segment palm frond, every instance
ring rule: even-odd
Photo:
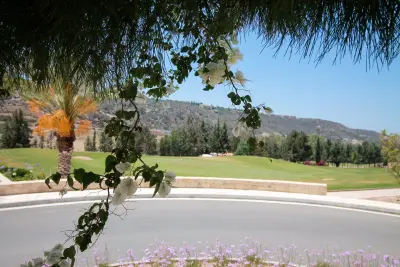
[[[47,86],[56,72],[70,78],[74,77],[85,82],[85,87],[99,96],[106,96],[110,89],[124,83],[137,59],[138,51],[145,49],[147,54],[159,58],[160,62],[165,63],[163,48],[153,41],[165,37],[171,38],[177,46],[193,44],[196,40],[192,33],[198,30],[199,23],[217,37],[225,32],[238,32],[246,34],[252,31],[258,33],[266,45],[277,50],[286,49],[287,54],[298,53],[305,58],[312,58],[319,62],[330,52],[335,53],[337,61],[346,54],[350,54],[356,63],[365,58],[369,66],[390,65],[400,52],[400,2],[396,0],[359,0],[355,1],[341,0],[326,1],[322,0],[215,0],[198,1],[186,0],[181,1],[165,0],[146,1],[117,0],[81,1],[33,1],[23,5],[18,1],[4,1],[0,3],[0,22],[0,81],[6,75],[19,78],[28,73],[36,83]],[[185,34],[174,31],[176,25],[187,30]]]

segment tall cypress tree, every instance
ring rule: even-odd
[[[218,118],[217,124],[214,126],[212,134],[211,145],[212,152],[215,152],[220,153],[222,149],[220,144],[222,143],[220,142],[221,136],[221,128],[219,119]]]
[[[40,137],[39,146],[42,150],[44,148],[44,144],[45,140],[44,135],[41,135]]]
[[[91,151],[97,151],[97,142],[96,138],[97,140],[96,135],[97,137],[96,129],[94,129],[93,136],[92,140]]]
[[[222,152],[227,152],[229,149],[230,145],[228,131],[226,122],[224,122],[223,125],[221,132],[220,139],[220,145]]]
[[[324,159],[325,161],[329,161],[331,157],[331,152],[332,142],[329,138],[325,143],[324,150]]]
[[[2,147],[7,148],[30,147],[30,142],[31,130],[27,122],[24,117],[22,110],[18,110],[13,112],[11,117],[6,119],[2,134],[1,143],[2,141]]]
[[[84,144],[84,150],[87,151],[92,151],[93,147],[93,143],[90,137],[91,136],[87,136],[87,137]]]
[[[315,162],[318,164],[321,160],[321,150],[320,139],[319,135],[316,142],[315,155]]]
[[[106,135],[104,131],[102,131],[100,135],[99,146],[99,151],[104,152],[111,152],[113,148],[114,144],[113,138]]]
[[[200,135],[199,140],[200,152],[204,154],[209,154],[210,152],[210,126],[203,120],[200,126]]]

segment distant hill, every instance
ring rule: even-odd
[[[152,99],[139,99],[137,104],[141,112],[142,122],[149,127],[158,135],[168,134],[173,129],[178,127],[183,124],[188,116],[212,123],[216,123],[219,118],[220,122],[226,121],[230,129],[234,127],[240,115],[240,111],[232,109],[212,106],[199,103],[168,100],[157,102]],[[379,133],[375,131],[349,128],[339,123],[325,120],[308,118],[296,118],[295,116],[273,115],[261,114],[262,122],[261,129],[256,130],[258,134],[273,134],[287,135],[293,130],[302,131],[308,134],[315,133],[318,124],[321,128],[321,135],[334,139],[341,139],[351,142],[360,142],[365,140],[372,141],[379,141]],[[100,126],[114,114],[114,112],[120,108],[120,104],[111,101],[102,104],[96,113],[89,116],[89,118],[95,125]],[[29,119],[33,119],[25,103],[18,97],[10,97],[0,102],[0,120],[5,117],[10,115],[13,110],[21,108],[25,111]]]

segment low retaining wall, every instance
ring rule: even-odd
[[[227,178],[215,178],[193,177],[177,177],[174,187],[179,188],[204,188],[227,189],[254,190],[280,192],[307,194],[316,195],[326,195],[327,191],[327,184],[296,182],[272,180],[237,179]],[[59,186],[52,183],[49,185],[53,188],[49,189],[43,180],[36,180],[34,181],[16,182],[5,184],[0,184],[0,196],[11,195],[35,193],[52,192],[56,192],[62,190],[66,184],[66,180],[61,180]],[[88,189],[99,189],[98,184],[93,184],[88,187]],[[75,182],[74,186],[80,188],[79,184]],[[68,191],[73,190],[67,186],[65,187]],[[148,184],[142,184],[142,187],[148,187]]]

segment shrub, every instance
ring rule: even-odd
[[[320,161],[315,165],[320,166],[328,166],[328,164],[324,161],[322,160]]]
[[[15,171],[17,177],[18,176],[23,177],[29,174],[31,174],[29,170],[25,169],[19,168]]]
[[[250,147],[248,143],[247,142],[242,140],[242,141],[239,142],[237,149],[235,152],[235,155],[249,155],[250,151]]]
[[[4,166],[0,166],[0,172],[2,173],[8,178],[13,181],[22,181],[40,179],[44,179],[46,178],[43,172],[38,175],[35,175],[32,170],[34,168],[28,164],[27,163],[28,169],[22,168],[16,168],[3,165]]]

